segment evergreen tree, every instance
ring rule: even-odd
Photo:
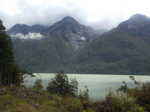
[[[41,78],[40,80],[39,78],[38,80],[36,80],[33,86],[33,90],[37,91],[38,92],[42,91],[43,87]]]
[[[49,82],[47,89],[50,93],[52,93],[60,95],[70,95],[75,96],[77,94],[78,90],[78,83],[77,81],[73,79],[70,81],[69,80],[66,74],[65,74],[61,72],[59,73],[57,73],[55,77]]]
[[[5,27],[3,25],[1,19],[0,22],[0,85],[20,85],[21,81],[21,73],[18,68],[16,64],[15,63],[13,54],[13,50],[12,46],[11,39],[6,33],[5,31]]]

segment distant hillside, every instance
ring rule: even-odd
[[[149,62],[150,56],[150,51],[149,53],[150,47],[150,37],[149,39],[150,31],[150,18],[147,17],[143,15],[137,14],[127,20],[119,24],[117,28],[112,29],[111,31],[104,34],[89,44],[83,49],[81,49],[79,53],[75,58],[74,63],[76,63],[76,67],[72,69],[74,69],[80,73],[101,73],[120,74],[149,74],[150,72],[150,60]]]
[[[55,72],[60,70],[66,64],[68,59],[72,57],[74,52],[74,49],[62,39],[60,38],[49,38],[45,39],[37,40],[26,39],[28,40],[17,39],[13,39],[14,47],[14,51],[17,63],[23,68],[24,68],[29,71],[34,72]]]

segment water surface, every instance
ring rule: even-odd
[[[101,75],[89,74],[68,74],[66,75],[70,78],[75,78],[79,83],[79,90],[81,90],[85,89],[85,86],[87,86],[89,90],[89,95],[91,99],[95,100],[103,98],[110,92],[108,91],[113,91],[117,89],[121,86],[123,81],[125,81],[128,85],[130,87],[134,87],[134,85],[133,81],[128,77],[132,75],[107,75],[99,74]],[[46,88],[46,85],[47,87],[49,81],[53,78],[55,74],[51,73],[35,73],[33,74],[37,77],[27,77],[25,81],[25,84],[28,86],[32,86],[37,79],[41,79],[43,82],[44,87]],[[139,76],[134,75],[135,79],[138,81],[142,82],[146,82],[150,81],[150,76],[146,76],[138,75]]]

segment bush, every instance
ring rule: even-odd
[[[136,98],[136,102],[140,105],[144,107],[148,112],[150,111],[150,83],[145,83],[144,85],[143,83],[141,87],[141,85],[136,88],[132,89],[130,89],[130,91],[128,93],[129,95]]]
[[[96,112],[145,112],[143,107],[139,106],[141,105],[136,104],[136,102],[135,98],[129,96],[125,94],[119,93],[117,94],[112,94],[108,95],[104,101],[96,103],[95,105],[96,109]]]
[[[35,81],[33,88],[33,90],[41,92],[39,91],[42,91],[43,87],[42,82],[43,81],[39,79]]]
[[[79,98],[83,100],[87,100],[88,102],[89,98],[89,90],[87,86],[86,85],[84,89],[86,90],[80,91],[79,96]]]
[[[55,77],[49,82],[47,89],[50,93],[61,95],[70,95],[75,96],[77,94],[78,90],[78,82],[74,79],[72,79],[69,83],[69,80],[66,74],[65,74],[61,72],[62,73],[57,73]]]

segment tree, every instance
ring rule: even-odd
[[[88,102],[89,98],[89,90],[87,86],[85,86],[83,91],[80,91],[79,96],[80,99],[87,100]]]
[[[124,81],[123,80],[123,85],[121,85],[119,89],[117,91],[119,92],[120,91],[124,93],[127,93],[129,88],[128,87],[126,82]]]
[[[69,80],[67,76],[67,75],[62,72],[59,73],[57,73],[55,77],[49,82],[47,89],[50,93],[54,93],[60,95],[70,95],[75,96],[77,94],[78,88],[78,83],[77,81],[72,79],[70,83]]]
[[[35,91],[41,91],[43,89],[42,80],[39,79],[35,81],[33,88]]]
[[[15,63],[13,53],[13,49],[11,39],[6,33],[5,31],[5,27],[3,25],[1,19],[0,21],[0,85],[20,85],[22,77],[21,79],[21,77],[22,73],[20,71],[18,67]]]

